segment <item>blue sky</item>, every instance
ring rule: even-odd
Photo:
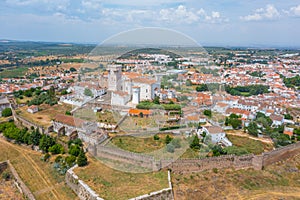
[[[191,37],[203,45],[242,46],[296,46],[300,47],[300,0],[222,0],[101,0],[0,0],[0,21],[1,25],[0,34],[0,38],[7,39],[44,41],[98,43],[113,35],[126,30],[145,27],[161,27],[175,30],[183,33]]]

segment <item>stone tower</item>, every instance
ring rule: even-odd
[[[117,91],[121,90],[122,69],[122,66],[120,65],[108,65],[107,68],[109,72],[108,77],[108,90],[113,91]]]
[[[134,104],[138,104],[140,101],[140,87],[133,87],[132,90],[133,93],[132,98],[132,103]]]

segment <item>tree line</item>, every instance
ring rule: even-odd
[[[10,140],[14,140],[18,144],[23,144],[35,146],[38,146],[41,151],[45,153],[44,158],[45,162],[50,156],[49,152],[53,155],[60,154],[65,154],[66,151],[62,144],[58,143],[54,137],[45,134],[41,134],[38,129],[34,130],[35,129],[29,130],[26,128],[19,129],[13,122],[7,122],[0,124],[0,130],[6,138]],[[76,162],[79,166],[83,166],[87,165],[87,158],[84,152],[82,147],[83,145],[81,139],[76,139],[68,142],[68,153],[71,154],[64,159],[69,159],[74,160],[73,165],[67,167],[72,167]]]

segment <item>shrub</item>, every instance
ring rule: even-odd
[[[46,162],[49,160],[50,156],[50,154],[48,153],[46,153],[43,158],[43,161]]]
[[[74,156],[77,157],[79,155],[80,151],[80,146],[75,144],[76,145],[71,145],[69,149],[69,154]]]
[[[165,139],[165,143],[168,144],[172,141],[172,139],[168,134]]]
[[[77,163],[79,167],[86,166],[88,164],[86,155],[85,154],[83,150],[81,149],[77,159]]]
[[[175,147],[171,144],[167,144],[166,149],[167,147],[167,152],[174,153],[175,149]]]
[[[51,146],[48,151],[52,153],[53,154],[60,154],[64,153],[64,149],[62,145],[60,144],[56,144],[52,146]]]
[[[11,174],[7,171],[4,171],[2,174],[2,178],[6,181],[7,181],[11,178]]]
[[[200,142],[198,137],[199,136],[195,135],[191,144],[190,143],[190,148],[195,150],[199,150],[201,146],[199,142]]]
[[[154,140],[159,140],[160,138],[157,134],[153,136]]]
[[[12,116],[12,112],[11,108],[5,108],[2,112],[2,116],[5,117],[7,117]]]
[[[69,167],[73,166],[75,164],[76,158],[75,156],[71,155],[69,157],[68,155],[65,159],[66,162]]]
[[[60,155],[59,155],[55,158],[55,162],[58,163],[64,158]]]
[[[204,110],[203,114],[209,117],[212,117],[212,113],[211,110]]]

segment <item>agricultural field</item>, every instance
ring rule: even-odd
[[[209,199],[251,199],[255,200],[274,199],[299,199],[300,193],[300,153],[299,155],[286,161],[266,167],[263,171],[258,171],[251,169],[236,170],[228,169],[215,169],[198,173],[186,174],[172,174],[172,182],[174,190],[175,199],[187,200],[188,199]]]
[[[9,78],[20,77],[25,76],[25,75],[28,70],[28,68],[26,67],[15,67],[13,68],[5,69],[2,71],[0,71],[0,78]]]
[[[56,200],[67,199],[78,199],[75,194],[66,184],[64,180],[64,176],[59,175],[52,167],[52,162],[54,161],[45,162],[41,160],[42,154],[38,152],[31,150],[31,148],[10,143],[1,137],[0,140],[0,161],[9,160],[16,170],[23,181],[31,191],[37,199],[42,200],[46,200],[51,199]],[[54,158],[50,159],[53,160]]]
[[[168,187],[168,175],[167,171],[162,171],[150,173],[127,173],[120,171],[115,170],[103,164],[99,161],[94,158],[89,156],[88,158],[89,162],[88,166],[80,168],[76,168],[74,171],[78,176],[81,179],[87,184],[101,197],[105,199],[112,199],[116,200],[127,199],[163,189]]]

